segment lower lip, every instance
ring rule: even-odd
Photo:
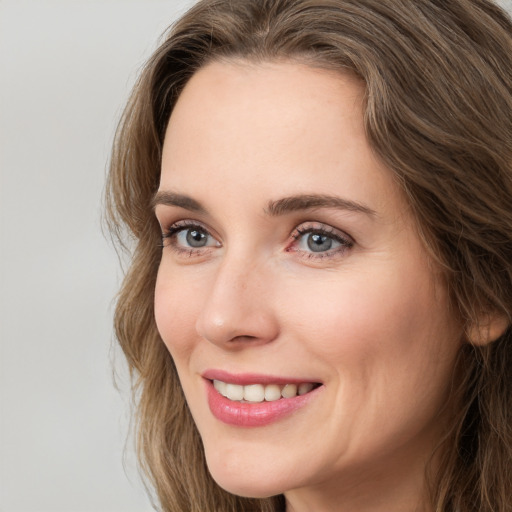
[[[206,383],[207,387],[208,404],[213,415],[219,420],[226,424],[241,427],[258,427],[265,426],[278,421],[308,404],[318,393],[323,386],[319,387],[304,395],[300,395],[295,397],[266,402],[245,402],[231,401],[222,395],[213,387],[213,383],[207,379]]]

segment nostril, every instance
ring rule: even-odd
[[[234,337],[233,337],[231,341],[234,342],[240,341],[241,342],[248,342],[253,341],[259,339],[255,336],[247,335],[238,335]]]

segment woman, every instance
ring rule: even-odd
[[[132,265],[124,281],[116,311],[116,332],[134,375],[138,410],[138,444],[142,463],[154,486],[163,511],[268,511],[509,511],[512,506],[512,345],[510,324],[512,305],[512,22],[489,0],[387,0],[203,0],[178,21],[145,67],[122,119],[115,144],[108,187],[108,206],[113,230],[126,228],[135,241]]]

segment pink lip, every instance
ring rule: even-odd
[[[271,384],[278,384],[282,385],[289,384],[298,384],[306,382],[319,382],[318,380],[300,379],[289,377],[282,377],[266,375],[246,373],[240,374],[233,374],[222,370],[210,369],[202,373],[202,378],[209,380],[218,380],[235,384],[241,385],[260,384],[264,385]]]
[[[231,401],[216,391],[209,377],[205,377],[205,381],[209,408],[216,418],[226,424],[241,427],[262,427],[278,421],[305,406],[314,398],[323,387],[323,385],[306,394],[290,398],[266,402],[251,403]],[[297,381],[293,379],[284,381],[280,379],[272,379],[266,377],[258,376],[239,375],[237,380],[232,376],[221,378],[219,373],[215,371],[216,379],[242,385],[258,383],[276,383],[280,384],[308,382],[304,380]]]

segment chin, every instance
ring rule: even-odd
[[[258,498],[260,499],[267,498],[281,494],[285,491],[278,489],[274,486],[262,484],[261,486],[259,482],[235,481],[230,480],[226,482],[218,480],[214,478],[217,484],[223,489],[231,494],[242,497],[249,498]]]
[[[284,492],[283,486],[276,485],[276,482],[269,482],[268,478],[264,477],[259,479],[251,479],[245,478],[241,475],[230,475],[223,472],[220,474],[211,470],[211,474],[216,483],[224,490],[234,495],[249,498],[266,498],[280,494]]]
[[[212,477],[221,488],[234,495],[251,498],[266,498],[280,494],[287,490],[291,482],[287,482],[281,476],[277,477],[272,470],[269,471],[261,468],[261,466],[256,467],[248,465],[246,461],[231,461],[226,457],[219,456],[219,452],[211,458],[206,454],[207,465]]]

